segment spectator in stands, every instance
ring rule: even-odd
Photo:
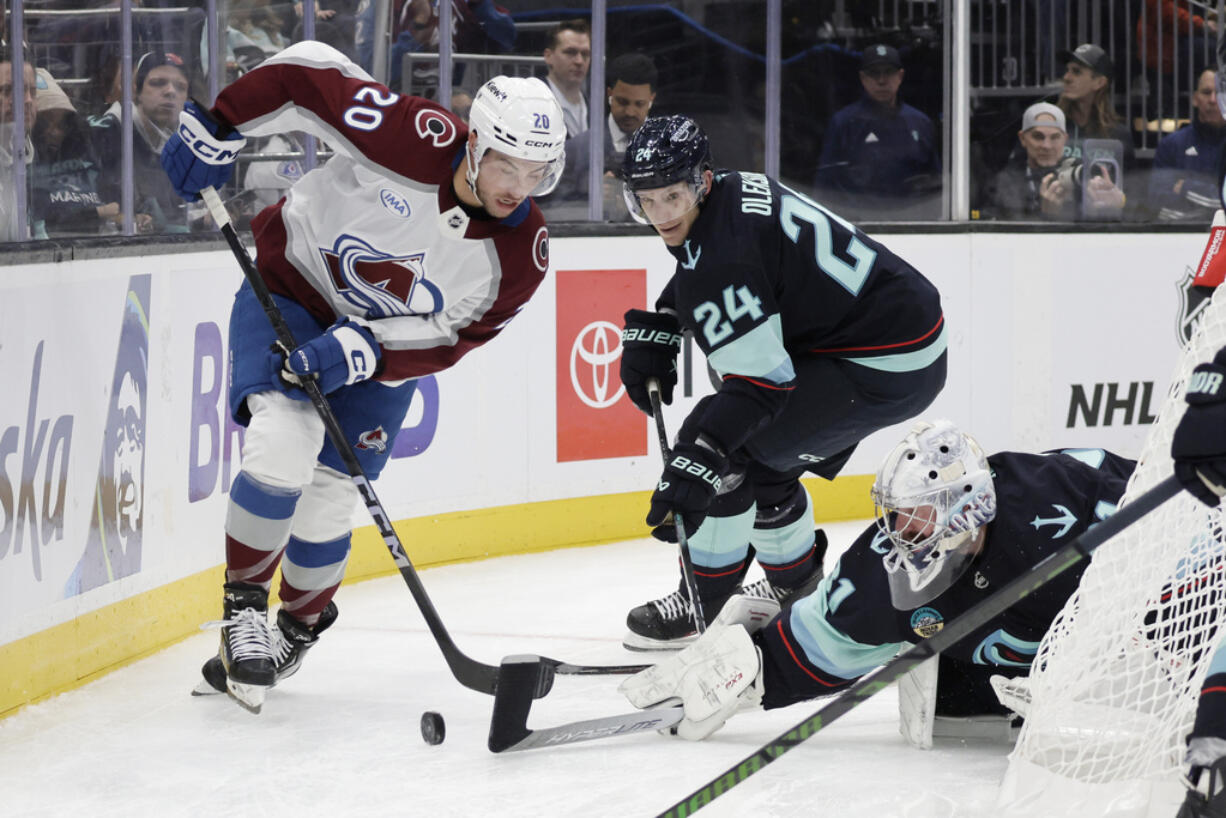
[[[1191,13],[1188,0],[1145,0],[1145,7],[1137,19],[1136,38],[1138,55],[1146,67],[1164,77],[1174,74],[1176,54],[1183,60],[1189,60],[1196,70],[1201,70],[1213,62],[1215,51],[1214,37],[1219,29],[1212,11],[1204,17]],[[1184,61],[1184,72],[1188,63]]]
[[[15,85],[10,46],[0,43],[0,241],[19,241],[28,238],[47,238],[42,225],[34,216],[32,210],[28,210],[30,231],[23,230],[18,218],[17,191],[13,170],[17,137],[14,117]],[[24,66],[23,74],[24,80],[22,95],[24,108],[23,115],[25,138],[25,161],[28,165],[32,162],[34,152],[31,135],[37,112],[35,67],[28,51],[23,50]]]
[[[116,225],[121,217],[118,201],[104,203],[96,190],[100,166],[90,140],[89,128],[68,97],[46,70],[39,68],[37,72],[37,116],[33,128],[34,161],[32,168],[30,207],[44,222],[48,236],[97,235],[105,224]]]
[[[836,112],[824,137],[815,184],[819,194],[855,218],[936,218],[939,214],[941,179],[941,159],[936,130],[930,118],[898,98],[905,73],[898,50],[885,44],[866,47],[861,58],[859,76],[863,91],[862,99]]]
[[[1113,62],[1101,47],[1086,42],[1070,52],[1062,52],[1060,58],[1065,61],[1066,70],[1062,80],[1063,88],[1056,104],[1065,112],[1068,131],[1068,141],[1065,147],[1065,156],[1084,161],[1083,144],[1086,139],[1116,139],[1122,144],[1125,169],[1132,167],[1135,155],[1131,132],[1115,110],[1112,93]]]
[[[315,0],[315,33],[313,39],[326,43],[352,58],[356,55],[356,30],[360,4],[359,0]],[[293,3],[294,21],[289,36],[290,41],[299,41],[304,39],[304,28],[302,23],[303,7],[301,0]]]
[[[1226,144],[1226,122],[1219,108],[1215,85],[1216,75],[1214,70],[1205,70],[1200,75],[1192,96],[1193,121],[1175,133],[1161,140],[1155,153],[1149,189],[1148,205],[1159,220],[1209,224],[1219,204],[1218,167],[1223,148]]]
[[[179,115],[187,98],[190,76],[183,60],[174,53],[148,52],[140,57],[134,69],[133,142],[133,164],[135,191],[136,228],[138,232],[187,232],[189,228],[187,209],[182,198],[176,194],[161,166],[159,157],[162,146],[177,127]],[[119,103],[114,103],[106,115],[92,122],[92,136],[102,165],[98,188],[104,201],[119,201],[122,178],[122,121]]]
[[[583,92],[591,62],[591,43],[588,23],[581,19],[561,21],[548,32],[548,45],[544,48],[543,56],[548,69],[546,81],[562,109],[569,139],[588,129],[588,104]]]
[[[283,33],[285,22],[279,11],[280,6],[274,6],[267,0],[238,0],[230,8],[229,25],[246,37],[249,42],[259,47],[268,57],[286,48],[290,43]]]
[[[469,116],[473,100],[473,93],[465,88],[458,87],[453,89],[451,98],[450,111],[460,117],[466,124],[469,120]]]
[[[491,0],[450,0],[452,11],[452,53],[502,53],[513,49],[516,37],[515,23],[508,11]],[[437,0],[395,0],[389,75],[389,85],[397,88],[401,83],[402,62],[406,54],[417,52],[437,52],[439,43]],[[456,82],[463,82],[462,68],[458,69],[454,78]]]
[[[609,107],[605,128],[601,129],[604,174],[603,195],[605,220],[630,221],[631,217],[622,200],[621,185],[615,174],[621,165],[630,136],[646,121],[654,101],[658,82],[658,70],[649,56],[638,52],[621,55],[609,62],[606,71],[606,95]],[[557,189],[548,197],[537,200],[548,217],[585,218],[588,195],[589,156],[592,133],[589,129],[566,141],[567,166]]]
[[[1074,160],[1062,158],[1067,137],[1065,114],[1052,103],[1038,102],[1025,109],[1018,137],[1022,150],[997,174],[989,188],[983,210],[983,219],[1072,220],[1076,215],[1076,205],[1080,198],[1080,187],[1059,180],[1059,166],[1071,167]]]

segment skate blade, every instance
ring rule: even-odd
[[[698,639],[696,634],[671,640],[657,640],[637,634],[632,631],[627,631],[622,643],[625,649],[637,652],[679,651]]]
[[[202,679],[191,692],[191,696],[202,696],[217,695],[226,692],[225,690],[218,690],[206,680]]]
[[[241,683],[227,679],[227,692],[240,706],[252,713],[258,715],[261,711],[268,687],[266,686]]]

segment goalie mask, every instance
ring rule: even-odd
[[[475,150],[469,149],[466,158],[466,179],[475,193],[480,164],[487,151],[493,149],[516,159],[545,163],[544,172],[529,195],[540,196],[548,194],[556,187],[564,168],[566,132],[562,113],[551,91],[541,80],[533,78],[498,76],[485,83],[474,97],[469,116],[469,127],[477,136]]]
[[[622,165],[623,194],[627,208],[636,221],[643,224],[664,224],[676,219],[701,203],[705,188],[704,172],[713,168],[708,138],[695,121],[682,115],[649,118],[630,138]],[[649,197],[646,204],[640,200],[639,191],[662,189],[670,188],[666,195]]]
[[[995,518],[996,498],[987,458],[975,440],[947,420],[917,423],[905,439],[888,455],[879,470],[872,490],[877,526],[890,547],[883,560],[895,609],[910,610],[929,602],[949,588],[961,576],[977,553],[979,529]]]

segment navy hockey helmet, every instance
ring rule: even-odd
[[[695,205],[699,202],[705,186],[703,173],[713,168],[708,137],[694,119],[681,115],[649,118],[630,138],[621,169],[626,204],[632,215],[641,223],[651,223],[638,201],[637,191],[667,187],[679,182],[689,182],[695,194]]]

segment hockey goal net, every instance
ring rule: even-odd
[[[1041,643],[1028,683],[1031,702],[998,799],[1003,815],[1173,817],[1182,799],[1184,739],[1192,724],[1201,683],[1217,644],[1226,604],[1226,540],[1221,511],[1209,509],[1184,491],[1096,550],[1081,582]],[[1184,409],[1185,382],[1196,364],[1208,360],[1226,343],[1226,287],[1218,287],[1181,356],[1167,398],[1145,444],[1123,500],[1123,504],[1174,473],[1169,453],[1173,432]]]

